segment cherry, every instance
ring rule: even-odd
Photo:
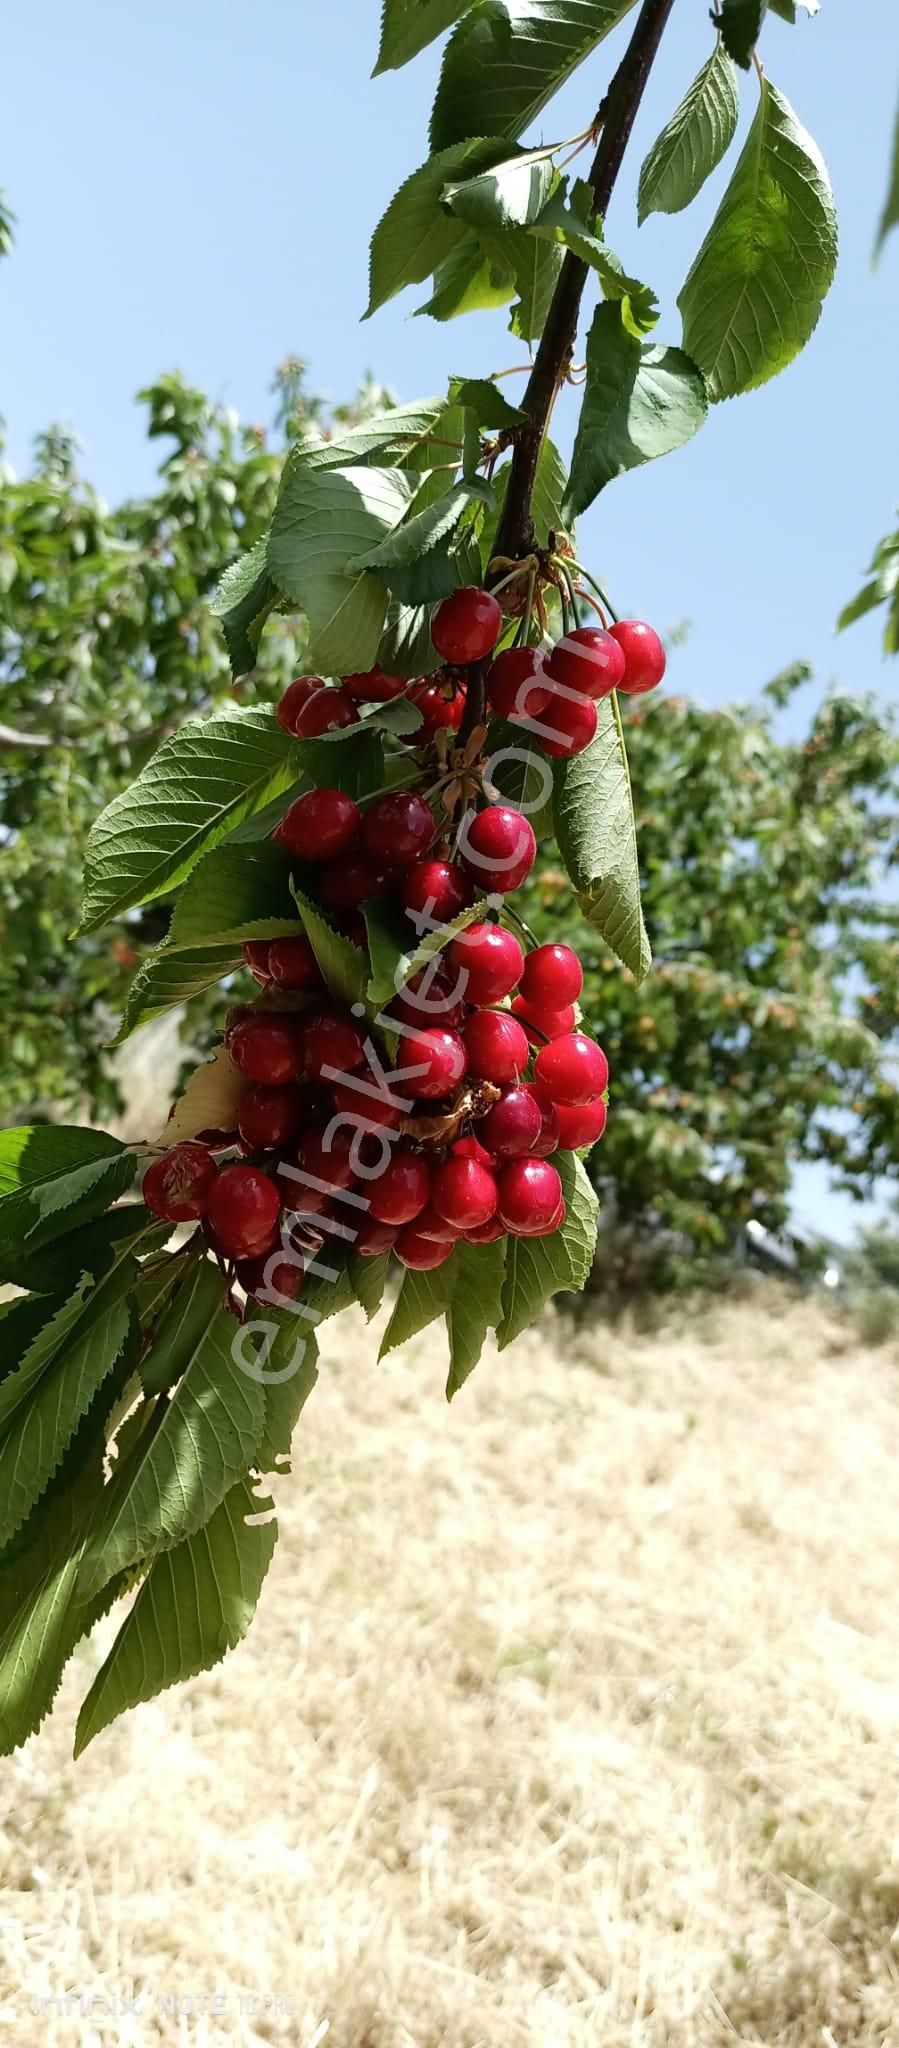
[[[423,797],[412,792],[397,791],[388,793],[375,800],[364,814],[361,831],[362,850],[375,864],[407,866],[424,853],[434,837],[434,820],[429,806]]]
[[[407,687],[405,680],[388,674],[377,666],[368,671],[355,673],[343,678],[343,688],[353,700],[359,702],[382,703],[400,696]]]
[[[627,694],[643,694],[656,687],[663,677],[666,667],[666,654],[660,638],[648,624],[634,620],[621,620],[611,627],[611,634],[622,651],[624,659],[624,674],[618,686]]]
[[[256,1256],[271,1249],[275,1241],[281,1205],[280,1194],[273,1180],[259,1168],[242,1164],[226,1166],[220,1173],[209,1200],[208,1218],[218,1244],[229,1258],[238,1259]]]
[[[419,1235],[443,1243],[455,1241],[461,1233],[457,1226],[446,1221],[439,1213],[431,1201],[422,1213],[415,1220],[415,1230]]]
[[[422,725],[408,736],[410,745],[421,746],[433,740],[440,730],[458,731],[461,725],[465,706],[465,690],[456,690],[449,695],[438,682],[417,684],[409,693],[409,698],[421,713]]]
[[[233,1062],[251,1081],[271,1085],[279,1085],[298,1080],[303,1072],[304,1046],[299,1021],[289,1017],[257,1013],[238,1024],[228,1037],[228,1049]]]
[[[329,861],[349,851],[355,841],[361,822],[361,814],[353,799],[339,789],[317,788],[305,792],[290,805],[279,828],[279,838],[296,858],[311,862]]]
[[[600,627],[588,626],[574,630],[556,644],[546,662],[546,677],[594,700],[604,697],[620,684],[625,672],[625,660],[621,647],[611,633]]]
[[[555,692],[541,716],[541,725],[549,729],[551,736],[541,731],[537,738],[544,752],[554,758],[572,758],[584,750],[595,737],[597,726],[596,704],[587,696],[565,697]]]
[[[563,944],[545,944],[534,949],[527,955],[520,984],[520,994],[528,1004],[544,1009],[558,1010],[577,1001],[583,989],[583,969],[579,959],[572,949]]]
[[[477,1078],[498,1083],[515,1081],[526,1065],[529,1055],[528,1039],[520,1023],[507,1012],[480,1010],[472,1013],[464,1027],[463,1034],[470,1072]]]
[[[294,679],[283,694],[276,710],[276,717],[282,728],[292,736],[296,736],[296,720],[300,710],[315,692],[325,687],[324,679],[318,676],[308,676],[304,675]]]
[[[541,649],[529,646],[505,649],[495,659],[488,674],[486,685],[487,700],[493,710],[500,716],[513,723],[521,723],[538,718],[548,702],[551,692],[544,678],[544,656]]]
[[[265,986],[271,978],[269,964],[270,941],[249,941],[243,945],[243,956],[246,964],[259,984]]]
[[[397,1233],[395,1226],[379,1222],[370,1216],[365,1216],[359,1224],[353,1248],[355,1254],[362,1257],[377,1257],[391,1251]]]
[[[499,1199],[497,1212],[508,1231],[517,1236],[537,1236],[552,1224],[562,1198],[562,1185],[558,1172],[548,1161],[521,1157],[510,1162],[501,1169],[498,1180]]]
[[[295,1162],[303,1174],[326,1183],[329,1188],[346,1190],[352,1186],[356,1178],[352,1158],[352,1136],[339,1129],[329,1132],[327,1127],[316,1127],[304,1132],[296,1149]],[[300,1194],[296,1206],[301,1208],[306,1197],[303,1180],[293,1183]]]
[[[210,1194],[218,1175],[218,1168],[209,1151],[199,1143],[187,1141],[175,1145],[151,1164],[143,1178],[142,1191],[144,1202],[152,1213],[168,1221],[177,1222],[202,1218],[207,1212]]]
[[[546,1041],[569,1035],[573,1032],[576,1020],[574,1005],[570,1004],[559,1010],[544,1009],[528,1002],[520,994],[513,1002],[513,1013],[520,1018],[532,1044],[542,1045]]]
[[[607,1104],[601,1095],[583,1104],[577,1105],[557,1104],[555,1110],[558,1123],[560,1148],[570,1150],[577,1150],[591,1146],[601,1138],[605,1129],[607,1118]]]
[[[331,731],[347,727],[359,721],[359,714],[351,697],[340,687],[325,686],[311,694],[298,710],[294,729],[297,738],[302,740],[321,736]]]
[[[386,1130],[398,1128],[403,1113],[396,1103],[380,1092],[370,1094],[348,1082],[338,1082],[333,1085],[333,1102],[336,1111],[355,1120],[357,1128],[363,1127],[373,1130]],[[376,1089],[378,1084],[370,1066],[366,1066],[359,1077]]]
[[[405,910],[416,918],[417,928],[427,930],[429,921],[436,925],[449,923],[474,901],[474,887],[469,875],[455,864],[437,860],[419,860],[411,866],[405,878],[401,892],[401,901]],[[425,919],[423,925],[417,923],[419,918]]]
[[[488,1005],[501,1001],[519,983],[524,965],[523,951],[515,935],[495,924],[474,922],[450,942],[447,952],[448,963],[463,977],[462,987],[466,1000],[475,1005]]]
[[[453,1252],[454,1241],[441,1242],[421,1235],[415,1227],[408,1226],[398,1234],[393,1247],[396,1256],[403,1265],[415,1271],[428,1271],[443,1265]]]
[[[404,1070],[425,1069],[419,1074],[408,1071],[408,1084],[415,1097],[437,1098],[450,1092],[464,1076],[467,1064],[465,1045],[456,1032],[439,1027],[417,1029],[413,1027],[404,1033],[401,1043],[401,1064]]]
[[[291,1141],[300,1130],[307,1111],[306,1095],[302,1089],[290,1085],[270,1086],[256,1085],[242,1097],[238,1107],[238,1130],[241,1143],[249,1152],[264,1152],[278,1149]]]
[[[360,853],[347,855],[323,866],[318,879],[318,898],[326,909],[338,915],[355,912],[363,902],[388,893],[389,881],[386,869],[373,867],[370,859]]]
[[[458,856],[467,871],[476,877],[481,888],[504,893],[518,889],[530,873],[536,854],[536,841],[532,826],[519,810],[502,805],[494,805],[467,819]]]
[[[541,1108],[534,1093],[526,1087],[513,1086],[504,1090],[500,1100],[492,1106],[480,1124],[483,1140],[496,1159],[503,1160],[532,1153],[535,1145],[540,1141],[543,1124]]]
[[[309,938],[302,934],[278,939],[271,942],[269,949],[269,970],[272,981],[279,987],[293,991],[314,992],[324,987],[324,979]]]
[[[453,1156],[437,1169],[432,1181],[431,1201],[439,1216],[460,1232],[476,1227],[492,1218],[497,1208],[497,1184],[493,1173],[475,1160]]]
[[[530,1156],[540,1159],[550,1156],[561,1146],[560,1118],[557,1107],[531,1083],[524,1083],[524,1087],[536,1102],[541,1116],[541,1127],[538,1136],[529,1148]]]
[[[390,1017],[420,1027],[436,1024],[451,1029],[461,1024],[466,1014],[466,1004],[456,993],[459,978],[451,985],[434,963],[430,963],[406,983],[398,996],[393,999],[387,1013]]]
[[[506,1235],[505,1226],[497,1214],[484,1223],[464,1233],[467,1243],[475,1244],[487,1244],[497,1241]]]
[[[459,666],[466,666],[485,658],[494,648],[502,627],[502,611],[495,597],[482,588],[467,586],[455,591],[437,606],[431,617],[431,639],[436,651],[444,661]]]
[[[366,1041],[364,1035],[348,1012],[335,1008],[324,1007],[303,1018],[302,1041],[306,1071],[315,1079],[333,1080],[364,1065],[366,1060]]]
[[[452,1145],[451,1150],[454,1157],[474,1160],[481,1165],[492,1171],[496,1163],[494,1157],[474,1134],[455,1140]]]
[[[537,1056],[535,1067],[535,1078],[541,1089],[558,1105],[582,1105],[605,1090],[608,1080],[608,1063],[604,1052],[594,1041],[582,1033],[574,1033],[543,1046]]]
[[[372,1182],[369,1197],[369,1213],[379,1222],[400,1225],[413,1221],[426,1207],[429,1199],[431,1174],[427,1160],[421,1154],[399,1146],[378,1179]]]
[[[303,1288],[305,1277],[302,1261],[288,1253],[280,1254],[274,1252],[238,1262],[235,1270],[237,1279],[248,1295],[271,1305],[271,1296],[277,1296],[286,1301],[295,1300]]]

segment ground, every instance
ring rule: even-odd
[[[0,1765],[0,2024],[9,2044],[288,2042],[299,2048],[719,2048],[899,2048],[898,1663],[896,1548],[899,1353],[861,1350],[835,1315],[760,1299],[650,1336],[552,1317],[502,1357],[491,1351],[450,1410],[442,1402],[443,1355],[428,1333],[379,1367],[361,1318],[328,1327],[323,1377],[302,1420],[294,1476],[278,1483],[283,1535],[250,1639],[214,1673],[135,1712],[70,1763],[73,1712],[111,1625],[67,1677],[54,1716],[21,1756]],[[139,2018],[33,2015],[31,2001],[71,1991],[142,2001]],[[198,2015],[203,1994],[221,1999],[220,2017]]]

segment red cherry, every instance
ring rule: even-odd
[[[304,1017],[302,1027],[302,1043],[307,1073],[314,1079],[332,1081],[363,1066],[366,1060],[366,1038],[351,1016],[344,1010],[324,1007]]]
[[[532,826],[520,811],[503,805],[494,805],[467,819],[458,856],[469,874],[474,876],[482,890],[505,893],[519,888],[530,872],[536,855],[536,841]]]
[[[528,1039],[520,1023],[510,1013],[487,1010],[473,1012],[463,1030],[470,1072],[477,1078],[498,1083],[515,1081],[526,1065],[529,1055]]]
[[[456,666],[465,666],[483,659],[493,650],[502,628],[502,611],[495,597],[484,589],[468,586],[455,591],[437,606],[431,617],[431,638],[435,649],[444,661]]]
[[[387,1013],[392,1018],[422,1028],[434,1024],[449,1029],[457,1028],[464,1020],[466,1013],[466,1002],[456,995],[456,988],[460,985],[458,975],[450,983],[436,965],[428,964],[406,983],[398,996],[393,999]]]
[[[485,1223],[465,1233],[465,1241],[474,1245],[492,1243],[506,1236],[506,1228],[497,1214]]]
[[[552,1223],[562,1199],[562,1185],[558,1172],[548,1161],[521,1157],[512,1161],[501,1169],[498,1180],[499,1198],[497,1213],[508,1231],[517,1236],[539,1235]]]
[[[462,986],[465,999],[474,1006],[488,1005],[501,1001],[519,982],[524,964],[523,950],[514,935],[498,925],[474,922],[452,940],[447,950],[447,958],[450,965],[463,979]]]
[[[611,634],[621,649],[624,660],[624,674],[618,686],[627,694],[643,694],[658,686],[666,670],[665,650],[657,633],[646,623],[634,620],[622,620],[611,627]]]
[[[144,1202],[152,1213],[168,1221],[177,1222],[202,1218],[207,1212],[210,1194],[218,1175],[218,1168],[210,1153],[202,1144],[187,1141],[177,1144],[152,1163],[143,1177],[142,1190]]]
[[[420,860],[411,866],[405,878],[401,893],[401,901],[405,910],[413,916],[419,929],[428,930],[429,924],[438,925],[449,923],[474,901],[474,886],[469,876],[456,864],[435,860]]]
[[[375,800],[364,814],[361,831],[361,843],[364,854],[377,865],[406,867],[424,853],[434,837],[434,820],[429,806],[424,798],[412,792],[397,791],[388,793]]]
[[[608,631],[599,627],[584,627],[572,631],[556,644],[546,662],[546,677],[593,700],[604,697],[620,684],[625,672],[625,661],[621,647]]]
[[[608,1082],[608,1063],[603,1049],[583,1033],[574,1033],[543,1046],[537,1056],[535,1067],[535,1077],[538,1084],[557,1105],[582,1105],[605,1090]]]
[[[275,1242],[281,1205],[279,1192],[273,1180],[257,1167],[234,1163],[221,1171],[210,1196],[208,1218],[217,1242],[229,1258],[238,1259],[259,1255],[269,1250]]]
[[[324,979],[310,941],[305,935],[285,937],[271,941],[269,951],[269,966],[271,978],[277,986],[293,991],[314,992],[324,987]]]
[[[471,1159],[452,1157],[436,1170],[432,1180],[431,1201],[439,1216],[458,1230],[464,1231],[488,1221],[497,1209],[497,1184],[493,1174],[481,1164]]]
[[[228,1036],[228,1049],[233,1063],[252,1081],[269,1085],[280,1085],[298,1080],[303,1072],[303,1041],[299,1021],[292,1018],[259,1013],[241,1022]]]
[[[455,1225],[445,1220],[437,1211],[432,1201],[422,1213],[415,1220],[415,1230],[421,1236],[442,1243],[454,1242],[461,1233]]]
[[[513,723],[520,723],[539,718],[551,694],[543,674],[545,658],[542,650],[527,645],[504,650],[495,659],[488,674],[486,688],[488,703],[498,715]]]
[[[346,1190],[352,1186],[356,1178],[352,1157],[352,1136],[341,1129],[325,1126],[311,1129],[304,1132],[296,1148],[295,1161],[302,1174],[326,1183],[329,1188]],[[295,1184],[300,1194],[300,1207],[304,1198],[304,1182],[298,1180]]]
[[[321,869],[318,881],[318,897],[323,906],[332,913],[345,915],[356,911],[363,902],[387,894],[389,885],[386,869],[373,867],[372,862],[361,853],[345,855],[338,860],[328,863]]]
[[[368,671],[355,673],[343,678],[343,688],[353,700],[359,702],[382,703],[400,696],[408,688],[405,680],[388,674],[377,666]]]
[[[557,1107],[537,1089],[534,1083],[524,1083],[523,1086],[536,1102],[541,1116],[541,1127],[538,1136],[529,1148],[530,1156],[540,1159],[551,1156],[561,1145],[559,1117]]]
[[[378,1178],[371,1183],[369,1198],[369,1213],[379,1222],[398,1225],[413,1221],[426,1207],[429,1199],[431,1175],[429,1165],[423,1156],[408,1149],[398,1148]]]
[[[416,685],[409,693],[410,700],[421,713],[422,724],[409,736],[409,743],[413,746],[420,746],[432,741],[438,732],[444,730],[458,731],[461,725],[465,706],[465,690],[456,690],[448,695],[440,684],[433,682]]]
[[[558,1122],[560,1147],[569,1150],[579,1150],[593,1145],[602,1137],[607,1119],[607,1104],[601,1095],[581,1105],[556,1104],[556,1113]]]
[[[391,1251],[397,1232],[397,1226],[379,1222],[367,1215],[358,1225],[353,1251],[357,1255],[363,1257],[377,1257]]]
[[[264,1152],[278,1149],[291,1141],[300,1130],[307,1111],[306,1092],[297,1087],[286,1085],[270,1087],[258,1085],[251,1088],[242,1098],[238,1107],[238,1131],[243,1147],[252,1152]]]
[[[355,1087],[352,1080],[333,1084],[333,1101],[335,1110],[346,1116],[355,1119],[357,1129],[363,1126],[371,1130],[396,1129],[401,1121],[402,1110],[381,1092],[368,1094],[362,1087]],[[377,1089],[377,1080],[370,1066],[365,1066],[358,1077],[361,1082],[367,1082],[372,1088]]]
[[[315,692],[325,687],[324,679],[318,676],[308,676],[304,675],[294,679],[283,694],[276,710],[276,717],[282,728],[292,736],[296,736],[296,720],[300,710]]]
[[[305,1278],[302,1260],[292,1254],[275,1251],[252,1259],[240,1260],[236,1266],[236,1277],[248,1296],[262,1301],[264,1305],[277,1306],[277,1301],[272,1302],[273,1295],[284,1301],[296,1300],[302,1289]]]
[[[463,1078],[467,1066],[465,1044],[456,1032],[439,1027],[420,1029],[412,1028],[403,1033],[398,1059],[408,1079],[408,1086],[415,1096],[426,1099],[437,1098],[450,1092]],[[416,1068],[424,1069],[419,1075],[409,1070]]]
[[[558,1010],[577,1001],[583,989],[583,970],[580,960],[571,948],[563,944],[545,944],[534,949],[526,957],[520,985],[520,993],[527,1003],[542,1009]]]
[[[540,1107],[532,1091],[524,1087],[513,1086],[505,1089],[499,1101],[494,1103],[479,1125],[484,1142],[496,1159],[503,1160],[532,1153],[541,1136],[543,1119]]]
[[[554,758],[572,758],[585,749],[595,737],[597,726],[596,704],[587,696],[567,697],[555,692],[541,716],[540,725],[548,729],[537,736],[544,752]]]
[[[415,1271],[427,1271],[442,1266],[451,1255],[454,1247],[454,1241],[441,1242],[421,1235],[415,1226],[408,1226],[401,1230],[394,1243],[394,1252],[401,1264]]]
[[[269,962],[270,941],[249,941],[243,945],[243,956],[255,979],[262,985],[266,985],[271,978]]]
[[[570,1035],[574,1029],[576,1020],[574,1007],[571,1003],[563,1009],[557,1010],[544,1009],[527,1002],[520,994],[513,1002],[513,1013],[519,1017],[532,1043],[539,1046],[546,1041]]]
[[[361,814],[353,799],[339,789],[317,788],[304,793],[289,806],[279,829],[279,838],[296,858],[311,862],[330,861],[349,851],[355,841],[361,822]]]
[[[296,737],[301,740],[322,736],[331,731],[348,727],[359,721],[359,714],[353,701],[341,687],[324,686],[312,694],[301,706],[296,716],[295,729]]]
[[[496,1163],[494,1157],[474,1134],[453,1141],[451,1150],[454,1157],[474,1160],[481,1165],[492,1171]]]

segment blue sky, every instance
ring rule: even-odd
[[[36,0],[7,19],[0,178],[18,217],[17,248],[0,269],[0,402],[14,466],[26,463],[31,435],[54,418],[73,425],[85,445],[84,465],[109,498],[144,487],[153,467],[132,393],[158,371],[175,366],[253,419],[267,419],[272,366],[291,351],[309,358],[311,386],[343,398],[369,369],[407,398],[441,389],[451,371],[480,374],[524,358],[499,313],[442,325],[408,317],[419,293],[406,294],[362,326],[369,232],[398,184],[423,158],[439,45],[401,72],[370,80],[377,44],[378,0],[340,0],[325,9],[300,0],[157,0],[152,10],[99,0],[77,11],[57,0]],[[710,704],[750,694],[777,669],[801,656],[814,662],[817,683],[896,691],[896,676],[881,663],[877,625],[869,620],[835,643],[832,626],[899,494],[899,436],[894,395],[899,235],[873,272],[870,252],[885,185],[899,74],[895,0],[823,0],[821,14],[791,30],[771,16],[760,50],[768,72],[818,141],[832,173],[842,228],[839,272],[815,338],[791,371],[755,395],[720,406],[689,448],[620,482],[581,522],[581,546],[620,603],[667,627],[689,619],[692,631],[671,662],[671,684]],[[636,224],[635,189],[640,160],[706,54],[711,34],[706,0],[678,1],[607,222],[608,238],[630,270],[653,284],[665,309],[659,338],[680,339],[675,297],[727,178],[721,170],[687,214]],[[540,140],[579,133],[592,115],[623,39],[619,31],[572,79],[542,118]],[[753,76],[742,81],[744,133],[757,98]],[[569,400],[556,414],[558,437],[567,440],[574,414]]]

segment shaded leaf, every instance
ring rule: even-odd
[[[567,1211],[565,1224],[549,1237],[509,1239],[503,1292],[503,1319],[498,1332],[499,1348],[504,1349],[535,1322],[549,1298],[561,1291],[581,1292],[586,1282],[595,1252],[598,1202],[581,1161],[575,1155],[563,1152],[554,1155],[552,1162],[560,1174]]]
[[[387,612],[387,594],[375,576],[351,569],[352,560],[376,545],[402,519],[414,490],[414,483],[401,469],[366,466],[320,469],[297,463],[285,475],[274,516],[269,546],[269,564],[280,588],[305,610],[311,634],[306,656],[311,667],[325,674],[340,675],[366,669],[374,663]]]
[[[599,703],[597,735],[589,747],[569,761],[559,760],[554,765],[554,821],[559,850],[585,917],[639,981],[645,977],[652,960],[643,920],[633,804],[625,750],[610,699]]]
[[[38,1331],[15,1370],[0,1382],[0,1546],[17,1531],[55,1473],[68,1446],[100,1385],[110,1376],[124,1348],[131,1316],[127,1299],[132,1273],[125,1267],[96,1289],[89,1275],[84,1275],[75,1293]]]
[[[64,1214],[66,1231],[103,1212],[129,1188],[134,1175],[133,1153],[108,1134],[69,1126],[37,1125],[11,1128],[0,1132],[0,1249],[4,1254],[27,1238],[29,1250],[57,1234]]]
[[[708,405],[703,378],[693,361],[679,349],[641,342],[626,331],[615,304],[597,306],[587,341],[587,378],[563,512],[568,522],[585,510],[606,484],[631,469],[683,446],[705,421]]]
[[[374,75],[402,66],[456,21],[469,5],[471,0],[383,0],[381,36],[378,58]]]
[[[418,283],[437,271],[462,241],[466,232],[465,223],[446,210],[443,201],[445,187],[468,172],[472,175],[503,159],[508,145],[494,136],[489,127],[478,135],[469,130],[470,138],[438,150],[402,184],[376,228],[371,242],[370,295],[366,318],[410,283]]]
[[[396,1302],[380,1346],[379,1360],[446,1313],[452,1299],[458,1252],[457,1246],[442,1266],[427,1272],[404,1269]]]
[[[292,891],[303,924],[322,974],[331,993],[341,1001],[351,1005],[364,999],[368,975],[368,965],[364,952],[331,924],[323,912],[294,883]]]
[[[500,1238],[491,1244],[478,1246],[462,1244],[457,1248],[453,1291],[447,1314],[451,1364],[446,1387],[447,1400],[451,1400],[469,1377],[479,1359],[488,1330],[497,1328],[503,1315],[503,1289],[508,1239]]]
[[[466,137],[489,135],[516,137],[531,123],[562,82],[630,10],[633,0],[477,0],[460,22],[447,45],[431,121],[431,146],[442,151]]]

